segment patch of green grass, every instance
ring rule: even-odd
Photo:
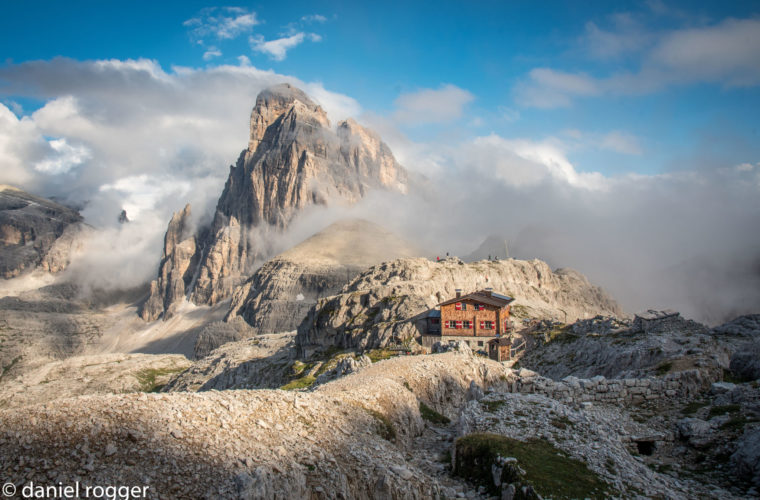
[[[709,403],[706,401],[692,401],[685,406],[680,412],[684,415],[693,415],[700,409],[706,406]]]
[[[414,392],[411,387],[408,381],[404,381],[403,384],[405,388],[411,392]]]
[[[295,390],[304,389],[310,387],[316,381],[316,377],[307,375],[303,377],[296,379],[280,387],[280,389],[285,390]]]
[[[476,433],[459,438],[456,442],[456,459],[454,474],[485,486],[493,494],[498,493],[493,481],[491,465],[495,463],[498,457],[514,457],[525,472],[524,481],[532,486],[541,496],[556,499],[595,498],[607,498],[612,494],[611,486],[594,473],[581,461],[571,458],[564,452],[543,439],[533,439],[522,441],[495,434],[485,433]],[[511,482],[517,478],[511,477],[504,478],[505,473],[514,475],[514,468],[504,467],[502,479]]]
[[[373,349],[366,353],[372,363],[378,362],[379,361],[388,359],[397,355],[397,352],[384,349]]]
[[[617,474],[617,468],[616,468],[614,460],[608,457],[605,462],[605,469],[612,475],[616,476]]]
[[[8,373],[9,373],[12,368],[22,359],[22,356],[18,356],[12,360],[8,366],[4,367],[2,367],[2,371],[0,373],[0,380]]]
[[[391,296],[382,297],[381,302],[386,305],[396,301],[400,300],[400,297],[395,296]]]
[[[376,420],[377,426],[376,430],[381,437],[389,441],[394,441],[396,438],[396,432],[395,427],[389,418],[381,412],[371,409],[365,407],[365,410]]]
[[[740,377],[735,376],[730,370],[723,368],[723,381],[729,383],[740,384],[752,381],[751,379],[747,379]]]
[[[292,365],[291,370],[291,377],[299,377],[305,372],[309,370],[314,367],[314,363],[305,363],[297,359]]]
[[[669,361],[664,361],[659,364],[655,369],[656,375],[661,376],[666,374],[669,373],[673,366],[673,363]]]
[[[445,425],[450,423],[450,419],[444,415],[441,414],[432,408],[428,406],[423,402],[419,402],[419,410],[422,418],[434,424],[441,424]]]
[[[739,404],[731,404],[727,405],[712,406],[709,411],[709,418],[726,414],[738,412],[741,408]]]
[[[720,426],[720,429],[732,431],[737,430],[742,430],[746,425],[751,423],[759,421],[755,419],[749,419],[743,415],[738,416],[734,417]]]
[[[556,417],[551,419],[550,423],[555,427],[563,430],[569,427],[574,427],[574,423],[566,416]]]
[[[179,373],[185,370],[185,368],[163,368],[161,369],[149,368],[136,373],[135,377],[138,381],[140,385],[139,391],[144,392],[158,392],[164,387],[165,383],[160,383],[158,379],[165,376]]]
[[[492,400],[494,401],[481,400],[480,403],[484,410],[494,414],[502,406],[506,404],[506,401],[502,400]]]

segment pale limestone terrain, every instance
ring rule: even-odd
[[[87,396],[27,408],[0,412],[4,426],[0,431],[0,466],[10,481],[34,480],[40,482],[78,477],[87,484],[150,484],[151,497],[276,498],[453,498],[460,494],[470,498],[485,498],[474,487],[450,475],[441,458],[457,436],[480,429],[524,438],[531,435],[541,436],[573,457],[583,458],[598,476],[624,497],[733,498],[738,494],[717,485],[654,471],[631,448],[644,433],[657,433],[666,423],[655,420],[644,426],[629,416],[630,410],[598,403],[579,405],[521,391],[533,392],[535,374],[526,371],[516,372],[499,363],[465,354],[452,353],[386,360],[307,392],[253,391]],[[420,401],[453,419],[451,424],[433,424],[420,417]],[[553,416],[570,423],[564,430],[551,424]],[[593,400],[597,390],[590,385],[582,392]],[[84,412],[88,419],[77,418]]]
[[[437,262],[422,258],[412,259],[401,259],[374,266],[351,281],[336,296],[322,299],[312,308],[298,330],[297,344],[301,353],[324,349],[331,346],[365,349],[384,346],[393,340],[418,337],[420,333],[420,321],[425,313],[442,301],[455,296],[455,289],[461,289],[464,294],[490,287],[496,292],[519,298],[512,307],[512,314],[516,319],[533,318],[569,322],[598,315],[625,316],[620,306],[600,288],[591,284],[578,272],[567,269],[552,270],[541,260],[524,261],[512,259],[497,261],[481,261],[468,264],[454,258]]]

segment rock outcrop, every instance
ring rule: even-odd
[[[375,134],[350,119],[337,124],[336,130],[331,127],[325,111],[300,90],[286,83],[266,89],[259,94],[251,115],[251,128],[248,148],[241,153],[235,166],[231,166],[228,180],[218,202],[209,233],[197,242],[196,255],[200,262],[199,273],[189,293],[190,300],[197,304],[214,304],[230,296],[235,287],[243,283],[255,266],[268,257],[260,234],[269,228],[283,230],[299,212],[311,205],[346,204],[354,203],[373,189],[384,189],[407,192],[407,172],[396,161],[387,145]],[[159,288],[155,295],[166,298],[168,290]]]
[[[189,204],[181,211],[173,214],[168,226],[164,241],[164,246],[157,279],[151,282],[150,295],[140,308],[139,313],[142,318],[149,321],[157,319],[162,315],[167,319],[173,315],[179,303],[185,298],[193,279],[198,263],[198,244],[190,222],[191,208]]]
[[[420,255],[416,249],[396,235],[371,222],[363,220],[344,220],[335,223],[266,263],[242,286],[235,290],[227,320],[242,317],[258,333],[274,333],[295,330],[317,300],[338,293],[345,284],[371,266],[387,260]]]
[[[74,210],[49,200],[35,196],[10,186],[0,185],[0,276],[7,279],[15,277],[38,268],[53,273],[61,271],[68,265],[70,255],[84,226],[82,217]]]
[[[612,378],[641,377],[690,369],[698,369],[714,380],[721,378],[733,350],[731,345],[721,341],[721,335],[715,335],[707,326],[682,318],[678,312],[649,312],[644,315],[636,315],[633,322],[615,320],[601,317],[581,321],[568,325],[559,324],[541,325],[528,329],[523,335],[529,345],[520,361],[521,365],[555,379],[571,376],[586,378],[601,375]]]
[[[512,307],[512,314],[517,318],[534,318],[567,321],[599,315],[625,316],[618,304],[600,288],[593,285],[580,273],[567,269],[552,271],[546,263],[538,260],[524,261],[511,259],[500,261],[483,261],[467,264],[458,259],[449,259],[439,262],[418,258],[396,260],[375,266],[360,275],[343,288],[340,294],[318,301],[298,329],[297,342],[300,356],[333,346],[363,349],[381,347],[394,339],[402,341],[419,335],[422,315],[442,301],[455,296],[455,289],[461,289],[465,294],[488,286],[517,299]]]

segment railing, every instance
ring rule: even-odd
[[[525,350],[526,345],[526,341],[522,339],[522,342],[510,348],[510,358],[514,358],[516,355]]]

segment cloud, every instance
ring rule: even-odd
[[[755,310],[760,299],[760,235],[755,229],[760,216],[760,166],[756,157],[724,163],[721,168],[676,171],[656,176],[624,174],[613,177],[583,170],[573,160],[574,147],[616,147],[633,153],[638,142],[624,131],[570,132],[560,138],[511,137],[489,134],[462,140],[416,143],[400,132],[397,116],[372,116],[364,112],[417,182],[408,196],[373,194],[351,210],[331,209],[331,217],[358,214],[396,230],[434,253],[467,254],[491,233],[506,237],[515,257],[545,259],[553,266],[574,267],[611,291],[630,312],[645,307],[674,307],[689,316],[718,322],[731,314]],[[247,143],[250,110],[261,88],[286,81],[303,88],[326,109],[332,121],[362,112],[353,98],[329,91],[320,82],[307,82],[247,65],[198,68],[177,67],[166,70],[152,60],[76,61],[62,58],[1,66],[2,97],[21,96],[46,102],[44,106],[30,115],[18,116],[0,104],[0,182],[14,184],[38,194],[86,204],[83,214],[98,229],[70,273],[89,276],[98,286],[138,284],[154,275],[161,250],[161,240],[171,213],[190,201],[197,221],[209,220],[231,165]],[[37,171],[32,166],[56,154],[51,141],[63,140],[72,148],[83,146],[89,153],[63,175]],[[453,119],[464,114],[461,105],[449,106],[443,117]],[[119,226],[116,218],[124,207],[133,223]],[[425,98],[400,109],[425,109]],[[316,208],[311,220],[326,221]]]
[[[498,110],[500,117],[504,120],[508,122],[514,122],[520,119],[520,112],[512,108],[505,106],[498,106],[497,110]]]
[[[267,41],[263,36],[252,36],[249,40],[253,50],[267,55],[272,59],[276,61],[281,61],[285,59],[289,50],[299,45],[308,39],[313,42],[318,42],[322,39],[320,35],[313,33],[307,33],[299,32],[288,36]]]
[[[307,82],[244,64],[237,66],[224,65],[201,68],[176,67],[166,71],[153,60],[130,60],[79,61],[59,58],[51,60],[7,65],[0,68],[0,97],[21,96],[46,103],[30,115],[19,117],[0,103],[0,183],[15,185],[36,194],[60,199],[85,208],[82,212],[88,223],[96,227],[97,238],[86,257],[101,273],[100,282],[122,283],[125,273],[135,279],[146,279],[154,273],[161,251],[161,240],[172,213],[190,202],[198,220],[209,220],[233,162],[247,145],[250,112],[259,91],[270,85],[287,82],[305,89],[326,111],[333,122],[361,112],[356,100],[328,90],[319,82]],[[123,208],[133,223],[120,226],[116,219]],[[97,255],[109,251],[108,258]]]
[[[760,23],[760,19],[736,19],[728,18],[716,24],[692,28],[677,29],[658,33],[641,31],[634,22],[628,31],[616,32],[604,31],[591,22],[586,25],[585,45],[595,47],[588,52],[594,57],[609,58],[640,52],[637,71],[618,71],[602,77],[596,77],[581,72],[561,71],[550,68],[534,68],[514,89],[515,100],[519,105],[545,109],[568,107],[578,98],[606,95],[635,95],[655,92],[671,86],[704,83],[720,85],[724,87],[744,87],[760,85]]]
[[[533,186],[550,181],[586,190],[604,190],[607,186],[607,180],[597,172],[579,173],[567,158],[560,142],[550,138],[543,141],[537,141],[526,139],[505,139],[495,134],[491,135],[477,138],[463,147],[460,162],[469,170],[485,170],[482,174],[492,176],[507,185],[513,187]]]
[[[518,84],[515,90],[517,102],[523,106],[547,109],[570,106],[573,97],[598,95],[601,91],[598,81],[584,73],[572,73],[559,71],[548,68],[535,68],[529,72],[530,82]]]
[[[586,23],[584,36],[582,40],[584,47],[588,54],[595,58],[606,60],[618,58],[622,56],[638,52],[644,49],[650,41],[650,35],[637,23],[628,16],[617,16],[612,30],[605,30],[593,22]]]
[[[398,121],[407,124],[442,123],[450,122],[462,116],[464,107],[474,100],[474,96],[468,91],[451,84],[446,84],[437,89],[423,89],[413,92],[402,94],[395,100],[396,110],[393,117]]]
[[[641,155],[643,151],[639,143],[638,138],[628,133],[617,131],[613,131],[603,136],[601,140],[600,146],[602,149],[606,149],[624,154],[633,155]]]
[[[728,86],[754,86],[760,83],[760,19],[727,19],[717,25],[698,28],[680,30],[667,34],[655,48],[648,58],[648,64],[673,73],[676,81],[719,83]]]
[[[324,23],[328,20],[325,16],[318,14],[314,14],[310,15],[302,16],[301,21],[307,23]]]
[[[202,45],[208,37],[213,37],[221,40],[226,39],[233,39],[251,30],[255,25],[260,24],[256,17],[256,13],[240,7],[211,7],[202,9],[196,17],[187,20],[182,24],[189,29],[189,33],[193,41]]]
[[[67,143],[66,139],[57,139],[48,141],[51,148],[54,154],[50,157],[38,162],[34,166],[35,170],[48,174],[53,174],[55,175],[69,172],[73,168],[81,164],[92,156],[90,150],[84,146],[80,145],[71,145]]]
[[[211,46],[204,52],[203,56],[203,60],[208,61],[216,57],[220,57],[222,54],[220,50],[213,46]]]

